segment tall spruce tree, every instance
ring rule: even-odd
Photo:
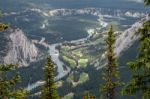
[[[144,0],[145,5],[150,5],[150,0]]]
[[[93,95],[91,95],[88,91],[83,97],[83,99],[95,99],[97,98]]]
[[[7,73],[15,69],[15,66],[10,64],[11,65],[0,65],[0,99],[25,99],[27,95],[27,92],[25,90],[21,89],[22,90],[17,90],[16,91],[15,86],[20,80],[20,76],[18,74],[12,77],[12,79],[11,79],[7,77]]]
[[[140,29],[139,32],[141,36],[140,41],[139,53],[137,59],[134,61],[128,63],[128,65],[131,70],[132,76],[131,80],[127,83],[126,87],[122,90],[122,94],[134,95],[139,93],[139,94],[143,95],[141,97],[144,99],[150,99],[150,21],[148,21],[143,24],[143,28]],[[150,5],[150,0],[144,0],[145,5]]]
[[[120,80],[118,67],[116,55],[114,51],[115,47],[115,41],[116,41],[115,36],[112,25],[108,33],[108,38],[107,36],[106,42],[108,47],[107,48],[107,61],[108,63],[106,67],[105,68],[105,72],[103,72],[103,79],[105,80],[105,84],[103,84],[101,90],[103,94],[102,95],[104,99],[114,99],[116,94],[116,88],[121,85],[120,84],[119,78]]]
[[[6,30],[9,26],[6,24],[4,24],[0,22],[0,31],[2,31]],[[0,11],[0,17],[2,17],[2,14],[3,16],[1,9]]]
[[[60,99],[60,98],[57,92],[54,79],[54,75],[55,69],[54,64],[50,56],[49,58],[48,56],[47,60],[47,64],[45,66],[45,83],[44,88],[42,94],[42,99]]]
[[[132,75],[131,81],[127,83],[126,89],[125,87],[123,90],[123,94],[135,94],[137,93],[142,94],[143,99],[150,99],[150,21],[148,21],[143,24],[143,28],[139,30],[141,36],[140,43],[139,53],[137,59],[135,61],[131,62],[128,63],[129,68],[131,69]]]

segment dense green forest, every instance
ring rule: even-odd
[[[116,99],[117,96],[116,93],[123,97],[126,95],[130,96],[135,95],[139,95],[144,99],[150,99],[150,21],[146,21],[143,25],[144,26],[139,29],[140,39],[139,38],[140,45],[138,55],[138,56],[135,60],[128,63],[128,68],[129,68],[132,75],[131,79],[126,83],[122,82],[121,83],[120,72],[118,68],[118,59],[116,56],[114,49],[115,49],[114,45],[115,45],[116,38],[114,33],[113,26],[111,26],[109,32],[108,30],[108,35],[106,40],[107,48],[107,66],[103,68],[103,70],[102,74],[104,82],[101,84],[99,84],[100,88],[100,93],[102,93],[100,97],[96,97],[92,94],[88,92],[84,93],[83,99]],[[17,69],[17,66],[11,64],[7,65],[1,64],[0,67],[0,99],[27,99],[29,95],[30,97],[30,92],[27,92],[25,89],[21,88],[16,88],[16,84],[22,81],[21,80],[21,79],[18,73],[17,73],[11,77],[7,78],[7,73],[11,71],[12,72]],[[47,57],[47,62],[44,68],[44,78],[45,82],[43,87],[41,93],[39,93],[41,99],[61,99],[61,98],[58,93],[57,90],[56,84],[54,80],[55,74],[55,67],[51,57]],[[9,29],[9,25],[1,23],[0,24],[0,31],[5,31],[8,27]],[[146,6],[150,6],[150,0],[144,0]],[[0,16],[2,16],[2,14],[0,11]]]

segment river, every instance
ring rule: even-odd
[[[71,70],[72,69],[68,66],[66,66],[66,70],[64,70],[63,65],[64,67],[64,63],[59,59],[59,56],[60,54],[58,49],[55,48],[60,45],[61,47],[62,43],[54,43],[56,44],[52,44],[50,45],[49,43],[48,48],[49,48],[48,52],[51,57],[53,61],[56,65],[57,66],[57,70],[58,74],[55,78],[56,81],[59,80],[67,75]],[[29,83],[26,89],[29,91],[30,91],[38,87],[43,85],[44,83],[44,81],[38,81],[32,84]],[[86,32],[88,33],[87,37],[75,40],[70,41],[70,43],[82,42],[83,41],[87,40],[91,37],[94,30],[92,29],[90,29]],[[45,39],[46,38],[42,37],[40,43],[43,44],[41,43],[45,41]]]
[[[143,23],[148,20],[150,20],[150,18],[149,17],[143,18],[141,21],[137,22],[131,26],[132,27],[126,30],[117,38],[116,43],[116,47],[115,49],[117,56],[120,56],[121,53],[132,45],[139,37],[136,33],[137,33],[139,28],[141,28]],[[69,66],[66,66],[67,68],[65,71],[63,67],[64,63],[59,59],[59,51],[60,50],[56,49],[56,46],[60,45],[61,47],[62,43],[55,43],[57,44],[48,45],[49,50],[49,54],[54,62],[58,68],[57,69],[58,74],[55,78],[55,80],[58,80],[66,76],[71,70]],[[71,42],[69,43],[74,43],[81,42],[87,40],[92,36],[93,30],[94,29],[89,29],[87,33],[88,33],[87,37],[76,40],[69,41]],[[37,81],[36,83],[30,84],[28,85],[27,90],[30,91],[37,87],[38,87],[44,84],[44,82],[42,81]],[[100,70],[103,66],[100,66],[102,67],[99,67]],[[42,37],[41,41],[44,41]]]

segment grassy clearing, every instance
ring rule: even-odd
[[[57,88],[62,87],[63,83],[63,81],[61,80],[56,82],[56,86]]]
[[[88,61],[88,59],[79,59],[78,62],[79,66],[83,68],[87,67]]]
[[[65,96],[64,97],[63,99],[73,99],[74,95],[74,93],[70,93]]]
[[[72,82],[74,77],[73,78],[73,74],[70,74],[68,78],[67,77],[67,82],[71,83]]]
[[[84,83],[89,80],[89,75],[88,74],[83,72],[84,73],[81,73],[79,80],[80,83]]]
[[[69,58],[70,57],[65,56],[61,57],[64,58],[62,59],[72,67],[70,68],[74,68],[78,65],[77,64],[74,60]]]
[[[81,51],[77,51],[73,52],[77,57],[83,57],[83,55]]]

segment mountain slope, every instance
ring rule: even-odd
[[[12,29],[12,28],[4,32],[4,34],[7,39],[8,40],[7,45],[5,45],[7,49],[6,55],[3,56],[1,55],[3,62],[3,63],[8,64],[12,63],[13,64],[18,64],[20,66],[26,66],[30,65],[28,64],[37,60],[39,56],[39,49],[27,38],[22,30],[18,28],[16,29]]]

